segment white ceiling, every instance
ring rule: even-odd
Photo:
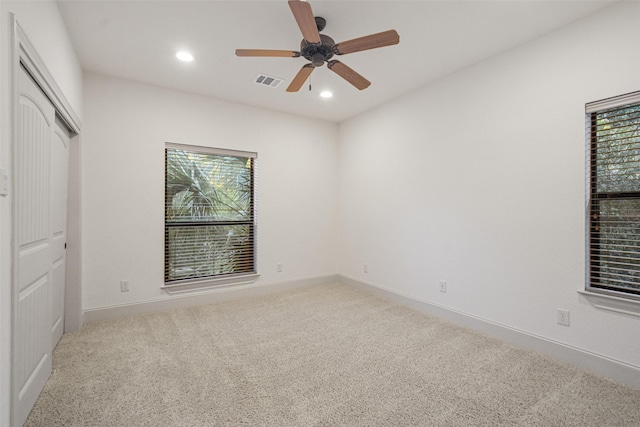
[[[302,37],[286,0],[235,1],[174,1],[58,0],[59,7],[82,66],[86,70],[289,113],[339,122],[487,58],[520,45],[610,5],[612,1],[574,0],[430,1],[364,1],[310,0],[314,14],[328,20],[324,32],[338,42],[394,28],[400,35],[399,45],[345,55],[338,58],[372,82],[369,88],[359,91],[325,67],[314,70],[310,80],[312,91],[305,85],[299,93],[286,93],[285,88],[306,60],[302,58],[239,58],[234,55],[235,48],[298,50]],[[278,89],[252,83],[260,73],[285,79]],[[175,59],[175,52],[182,49],[190,50],[197,59],[191,63],[181,63]],[[333,90],[334,98],[322,99],[317,95],[324,89]]]

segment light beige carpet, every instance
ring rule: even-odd
[[[597,377],[581,370],[342,285],[335,284],[308,287],[266,296],[88,324],[81,332],[65,335],[54,352],[54,371],[25,425],[30,426],[511,426],[640,426],[640,391]]]

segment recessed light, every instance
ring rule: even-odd
[[[333,93],[329,91],[323,91],[320,93],[320,97],[327,98],[331,98],[333,95]]]
[[[179,60],[186,62],[190,62],[194,60],[194,58],[192,54],[186,51],[181,51],[177,53],[176,56]]]

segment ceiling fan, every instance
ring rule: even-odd
[[[321,66],[326,62],[328,68],[343,78],[358,89],[363,90],[371,84],[367,79],[346,65],[339,61],[331,59],[334,55],[341,55],[392,45],[399,43],[399,35],[394,29],[338,43],[328,36],[319,32],[325,28],[326,20],[321,17],[314,17],[310,4],[302,0],[288,0],[289,6],[304,38],[300,44],[300,51],[251,49],[236,49],[235,54],[240,57],[291,57],[296,58],[301,56],[310,61],[301,68],[287,88],[286,92],[297,92],[309,77],[314,69]]]

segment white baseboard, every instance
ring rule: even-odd
[[[151,312],[181,308],[248,297],[264,295],[296,288],[328,283],[335,283],[339,281],[337,275],[327,275],[280,282],[261,284],[254,284],[242,286],[229,286],[201,292],[188,294],[181,294],[156,300],[147,301],[88,309],[84,310],[83,315],[86,323],[123,317]]]
[[[338,274],[339,283],[354,287],[425,313],[430,314],[477,331],[566,362],[591,372],[612,379],[640,390],[640,368],[608,357],[539,336],[504,325],[447,308],[422,300],[418,299],[369,283],[350,277]]]

